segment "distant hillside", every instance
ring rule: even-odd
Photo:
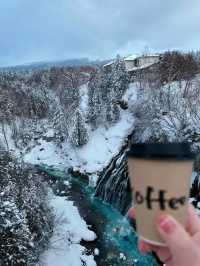
[[[39,62],[36,62],[28,64],[20,65],[5,67],[0,67],[0,71],[7,71],[16,70],[14,71],[20,70],[18,71],[27,70],[32,70],[47,69],[53,67],[59,67],[78,66],[91,66],[104,64],[108,62],[110,60],[99,60],[91,61],[87,58],[82,58],[78,59],[68,59],[60,61]]]

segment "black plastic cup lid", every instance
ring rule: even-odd
[[[127,154],[129,158],[133,157],[134,158],[155,159],[163,159],[182,160],[194,160],[195,156],[195,154],[191,152],[190,145],[187,143],[150,143],[144,144],[146,143],[142,143],[138,144],[133,144]]]

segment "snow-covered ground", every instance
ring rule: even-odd
[[[68,200],[64,197],[60,197],[52,195],[51,204],[55,211],[56,217],[56,227],[54,231],[53,235],[50,241],[50,246],[48,250],[41,256],[40,260],[43,265],[52,266],[58,265],[59,266],[82,266],[84,261],[86,266],[95,266],[94,256],[86,254],[86,249],[79,244],[82,239],[86,241],[92,241],[96,239],[96,234],[89,229],[87,225],[82,218],[81,218],[77,209],[73,204],[73,202]],[[96,251],[94,249],[94,255],[96,255],[95,253]]]
[[[57,147],[55,143],[51,142],[48,142],[42,139],[39,140],[40,145],[35,146],[32,150],[24,155],[24,161],[33,164],[46,164],[50,166],[53,166],[63,168],[66,164],[67,162],[66,157],[60,148]]]
[[[90,139],[88,143],[81,148],[76,148],[72,147],[69,143],[64,143],[61,148],[57,146],[54,142],[48,142],[42,138],[38,140],[39,144],[34,147],[28,152],[24,153],[24,160],[29,163],[36,164],[42,164],[42,163],[59,167],[63,167],[67,168],[72,167],[83,172],[95,173],[100,170],[107,165],[114,155],[116,155],[123,144],[125,138],[131,131],[133,127],[134,122],[132,117],[126,113],[124,113],[120,121],[114,126],[108,129],[108,130],[103,127],[98,129],[91,133]],[[50,136],[52,130],[50,129],[45,136],[47,135]]]
[[[73,202],[64,197],[54,196],[52,192],[50,193],[51,201],[51,205],[54,209],[56,217],[56,227],[50,242],[50,247],[41,257],[39,265],[53,266],[57,265],[62,266],[83,266],[83,262],[85,266],[97,266],[93,255],[86,254],[86,249],[80,245],[80,240],[91,241],[96,240],[96,234],[89,229],[89,227],[80,215],[76,206],[73,205]],[[66,162],[66,158],[59,148],[52,142],[47,142],[41,138],[39,141],[39,145],[37,145],[29,152],[24,154],[25,161],[34,164],[44,163],[49,165],[53,165],[61,169],[64,168]],[[8,126],[5,128],[6,132],[6,136],[9,148],[19,159],[22,155],[19,149],[16,148],[11,137],[11,131]],[[5,138],[1,131],[0,136],[0,141],[5,147]],[[47,138],[52,136],[52,131],[51,129],[44,134]],[[94,249],[94,255],[96,255],[96,251]],[[67,181],[65,185],[69,185]]]
[[[107,165],[114,155],[118,153],[124,142],[126,136],[131,133],[133,126],[134,121],[130,114],[124,113],[121,119],[117,124],[112,127],[108,129],[101,127],[91,133],[90,139],[88,143],[79,149],[74,149],[71,153],[72,162],[71,165],[75,168],[73,169],[78,169],[85,172],[94,173],[100,170]]]
[[[115,125],[107,129],[104,127],[100,127],[96,130],[91,133],[89,142],[81,148],[72,147],[69,143],[65,143],[62,145],[62,149],[58,148],[53,142],[50,143],[40,139],[40,145],[32,149],[29,153],[25,154],[24,158],[26,162],[34,163],[36,164],[41,163],[45,163],[51,165],[62,167],[62,165],[67,168],[72,167],[76,170],[78,170],[81,172],[85,172],[94,174],[99,171],[103,169],[109,162],[119,151],[122,146],[127,135],[131,133],[134,127],[134,118],[132,114],[128,110],[121,112],[121,118],[119,122]],[[124,98],[128,103],[130,105],[134,104],[137,98],[137,89],[135,85],[131,84]],[[83,110],[86,108],[87,98],[84,93],[87,91],[85,86],[83,86],[81,91],[82,95],[82,101],[81,105]],[[48,137],[54,134],[50,128],[50,132],[47,132]]]
[[[99,128],[91,133],[89,142],[81,148],[77,148],[73,147],[68,143],[64,143],[60,149],[56,144],[52,142],[48,142],[42,139],[39,140],[40,145],[36,146],[24,155],[24,160],[29,163],[38,164],[42,163],[66,168],[72,167],[76,170],[78,170],[81,172],[96,173],[97,171],[101,170],[107,165],[114,155],[116,155],[119,151],[124,142],[125,137],[130,133],[133,128],[134,120],[132,116],[128,113],[124,112],[121,119],[117,124],[107,130],[103,127]],[[51,132],[47,132],[48,136],[49,136]]]
[[[81,148],[74,148],[68,143],[63,143],[62,147],[58,147],[53,141],[47,141],[47,137],[53,139],[54,133],[51,127],[46,126],[46,131],[37,139],[37,143],[32,143],[29,150],[20,150],[16,148],[11,137],[11,131],[8,125],[6,128],[6,134],[9,145],[9,149],[13,151],[18,158],[23,156],[25,162],[33,164],[45,164],[63,169],[67,169],[71,167],[82,172],[92,173],[93,179],[93,185],[96,178],[96,173],[104,168],[109,162],[119,151],[124,143],[126,136],[130,134],[134,127],[134,116],[127,110],[121,110],[121,120],[115,125],[109,128],[101,127],[91,133],[89,142]],[[60,266],[77,266],[81,265],[92,266],[96,265],[93,255],[86,254],[86,249],[80,245],[80,240],[93,241],[96,237],[95,233],[90,230],[85,222],[80,216],[77,207],[74,206],[72,201],[70,201],[66,198],[52,195],[51,205],[53,206],[58,220],[56,228],[50,242],[50,247],[41,257],[41,261],[44,265],[51,266],[59,265]],[[124,98],[131,106],[136,101],[137,95],[137,89],[132,84],[124,97]],[[82,97],[81,107],[84,112],[87,104],[87,87],[83,86],[81,91]],[[5,137],[0,132],[0,142],[5,143]],[[94,249],[95,256],[99,252]]]

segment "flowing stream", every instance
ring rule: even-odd
[[[93,252],[94,248],[98,248],[100,253],[95,258],[98,266],[157,266],[158,264],[153,256],[150,255],[142,256],[137,249],[137,237],[135,232],[128,219],[110,205],[105,203],[97,197],[94,197],[94,189],[88,186],[86,181],[81,178],[73,177],[63,171],[45,165],[37,166],[38,170],[48,179],[54,180],[55,184],[53,187],[54,193],[60,196],[66,196],[71,200],[73,200],[75,205],[78,207],[80,214],[89,225],[91,225],[91,229],[95,231],[98,237],[98,239],[93,242],[82,242],[81,244],[87,248],[89,252]],[[71,184],[67,189],[63,182],[67,180]]]

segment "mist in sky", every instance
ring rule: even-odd
[[[1,38],[0,45],[0,66],[14,65],[37,61],[46,61],[63,60],[71,58],[78,58],[87,57],[91,59],[100,59],[111,58],[119,54],[123,56],[133,53],[143,52],[148,47],[148,51],[155,52],[172,49],[191,50],[200,48],[200,36],[199,32],[200,10],[200,0],[171,0],[165,1],[153,0],[83,0],[2,0],[0,3],[0,34]]]

